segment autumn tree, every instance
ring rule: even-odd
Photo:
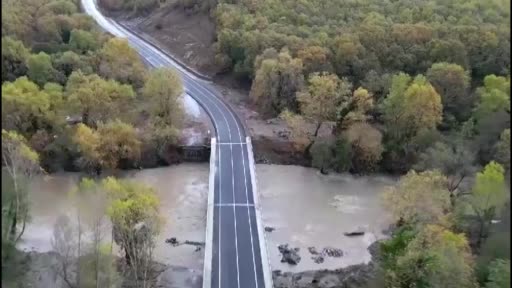
[[[2,49],[1,53],[2,69],[2,82],[7,81],[13,81],[27,73],[27,69],[26,62],[30,52],[23,44],[22,42],[11,38],[12,37],[2,37],[1,42]]]
[[[88,60],[85,56],[81,56],[71,51],[66,51],[57,57],[54,62],[55,69],[61,72],[65,77],[69,77],[73,71],[80,71],[86,74],[92,74],[92,67]]]
[[[443,62],[433,64],[426,74],[427,78],[441,98],[443,107],[443,117],[445,118],[445,122],[453,120],[460,121],[466,120],[470,115],[473,100],[469,92],[470,82],[470,77],[468,72],[464,70],[464,68],[456,64]]]
[[[336,75],[325,73],[320,74],[316,73],[309,78],[307,87],[303,90],[297,93],[297,98],[299,102],[300,112],[302,116],[316,124],[316,128],[313,137],[316,137],[323,122],[337,120],[338,112],[348,105],[351,91],[351,84],[344,79],[339,79]]]
[[[470,249],[467,240],[463,234],[456,234],[440,226],[429,224],[419,230],[413,237],[405,238],[406,242],[393,254],[387,256],[384,274],[385,280],[385,287],[418,287],[422,286],[431,287],[463,287],[470,288],[475,287],[475,278],[473,274],[473,268],[474,264]],[[384,244],[386,250],[388,244],[391,240]]]
[[[375,170],[379,161],[380,161],[383,150],[382,141],[382,134],[376,129],[364,121],[363,122],[355,123],[349,127],[345,133],[345,137],[352,147],[351,146],[352,156],[352,168],[357,172],[371,172]]]
[[[156,195],[154,189],[145,185],[125,180],[120,180],[110,177],[102,181],[102,185],[107,192],[111,200],[108,210],[108,215],[113,225],[113,233],[115,242],[119,245],[124,253],[126,263],[132,272],[132,276],[138,284],[145,288],[152,265],[153,250],[155,243],[155,238],[158,234],[160,230],[162,220],[159,214],[159,200]]]
[[[395,186],[387,188],[383,196],[385,206],[391,213],[394,219],[399,225],[408,224],[416,225],[435,224],[449,225],[449,214],[450,204],[449,193],[447,190],[447,178],[438,171],[428,171],[417,173],[414,170],[401,177],[399,183]]]
[[[301,59],[304,67],[304,74],[308,75],[314,72],[331,72],[332,68],[329,61],[330,53],[328,49],[318,46],[310,46],[297,52],[297,58]]]
[[[73,136],[73,141],[77,146],[81,156],[78,160],[79,166],[86,169],[99,171],[100,168],[115,169],[121,166],[134,166],[140,158],[141,150],[141,143],[133,126],[117,120],[99,125],[97,130],[92,129],[83,124],[78,125]]]
[[[39,155],[28,146],[24,137],[13,131],[2,130],[2,163],[9,177],[4,180],[12,182],[12,191],[2,191],[11,196],[7,198],[1,198],[8,201],[7,211],[2,211],[2,240],[5,240],[14,245],[19,241],[25,230],[29,214],[28,189],[29,182],[33,176],[42,171],[39,165]]]
[[[116,38],[110,38],[99,51],[99,64],[98,68],[99,74],[107,79],[113,79],[124,84],[130,84],[137,88],[142,86],[144,82],[145,70],[143,63],[140,57],[134,49],[130,47],[128,42],[126,39]]]
[[[301,59],[292,58],[287,50],[283,50],[277,57],[263,60],[257,69],[249,97],[259,106],[262,111],[271,115],[277,115],[285,109],[296,111],[298,107],[296,96],[296,92],[301,90],[304,84],[303,65]]]
[[[49,55],[43,52],[38,53],[40,54],[30,55],[32,56],[28,57],[27,64],[28,71],[27,74],[30,79],[41,87],[48,82],[55,80],[55,70],[52,65],[51,58]]]
[[[67,106],[70,113],[78,113],[82,118],[82,122],[90,126],[94,126],[100,121],[105,121],[120,116],[122,107],[135,97],[135,93],[130,85],[122,84],[114,80],[105,80],[94,74],[88,75],[84,75],[81,71],[71,73],[66,86],[67,100]]]
[[[505,185],[504,168],[499,164],[493,161],[486,165],[483,170],[476,175],[475,183],[473,187],[471,195],[468,196],[465,202],[460,205],[464,205],[467,212],[475,216],[478,224],[478,241],[477,245],[480,246],[482,240],[488,236],[488,230],[492,220],[503,208],[509,198]]]
[[[371,118],[368,114],[374,107],[373,95],[369,93],[366,89],[360,87],[354,91],[352,97],[342,105],[338,111],[337,117],[340,124],[341,122],[341,127],[348,127],[352,124],[365,122]]]

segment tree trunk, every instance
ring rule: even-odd
[[[321,128],[322,122],[318,122],[317,125],[315,132],[313,136],[313,140],[309,143],[304,152],[304,155],[307,159],[310,155],[310,150],[313,145],[314,144],[320,128]]]

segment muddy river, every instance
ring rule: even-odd
[[[370,261],[370,256],[366,249],[375,240],[383,237],[382,231],[390,222],[379,202],[379,196],[384,186],[393,184],[393,179],[383,176],[358,177],[342,174],[321,175],[314,169],[295,166],[267,165],[260,164],[256,167],[258,187],[264,225],[275,228],[274,232],[265,232],[270,262],[273,270],[298,271],[339,268]],[[161,213],[166,220],[162,232],[157,240],[155,255],[157,261],[183,269],[190,275],[198,278],[202,273],[204,252],[191,245],[182,245],[174,247],[164,242],[167,238],[176,237],[180,242],[185,240],[203,242],[205,235],[207,194],[208,190],[208,164],[196,164],[188,163],[169,167],[126,172],[123,177],[144,182],[155,188],[161,201]],[[54,223],[59,215],[67,214],[72,216],[74,212],[73,202],[68,193],[78,180],[79,175],[75,173],[62,173],[34,180],[31,187],[31,222],[27,227],[20,248],[29,250],[48,251],[52,249],[51,243]],[[280,253],[276,247],[281,244],[288,244],[292,247],[300,247],[301,262],[295,266],[280,262]],[[342,249],[343,257],[325,257],[324,262],[319,264],[314,262],[307,248],[313,246],[319,251],[326,247]],[[364,236],[348,237],[342,233],[361,227],[366,231]],[[196,287],[180,283],[173,283],[168,287]]]

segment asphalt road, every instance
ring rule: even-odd
[[[181,74],[184,86],[185,92],[198,102],[210,116],[214,125],[216,134],[216,147],[211,147],[215,153],[214,197],[213,214],[213,225],[211,249],[211,259],[205,259],[205,266],[211,267],[211,282],[206,281],[205,287],[226,288],[236,287],[242,288],[265,287],[264,273],[268,274],[267,260],[262,261],[262,254],[259,235],[258,230],[257,214],[251,178],[251,168],[249,159],[252,155],[252,151],[248,151],[246,132],[240,120],[225,102],[220,99],[220,95],[210,83],[197,77],[179,65],[164,54],[140,38],[104,16],[98,11],[93,0],[82,0],[82,6],[86,13],[93,17],[102,28],[116,36],[126,38],[130,43],[148,63],[155,67],[173,67]],[[263,268],[267,268],[267,272],[263,272]]]

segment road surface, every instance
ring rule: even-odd
[[[86,13],[93,17],[102,28],[116,36],[126,38],[129,42],[148,63],[155,67],[172,67],[179,71],[182,77],[185,92],[198,102],[206,111],[214,124],[216,135],[215,147],[211,147],[214,154],[213,172],[213,205],[209,205],[208,209],[213,211],[213,218],[208,225],[211,231],[207,232],[207,242],[210,238],[212,243],[208,243],[205,255],[205,264],[204,287],[227,288],[271,288],[269,270],[264,243],[264,239],[255,204],[256,193],[255,189],[252,153],[248,148],[250,139],[246,133],[241,121],[225,102],[221,100],[218,92],[210,83],[197,77],[176,63],[163,53],[115,22],[103,16],[97,8],[94,0],[82,0],[82,6]]]

